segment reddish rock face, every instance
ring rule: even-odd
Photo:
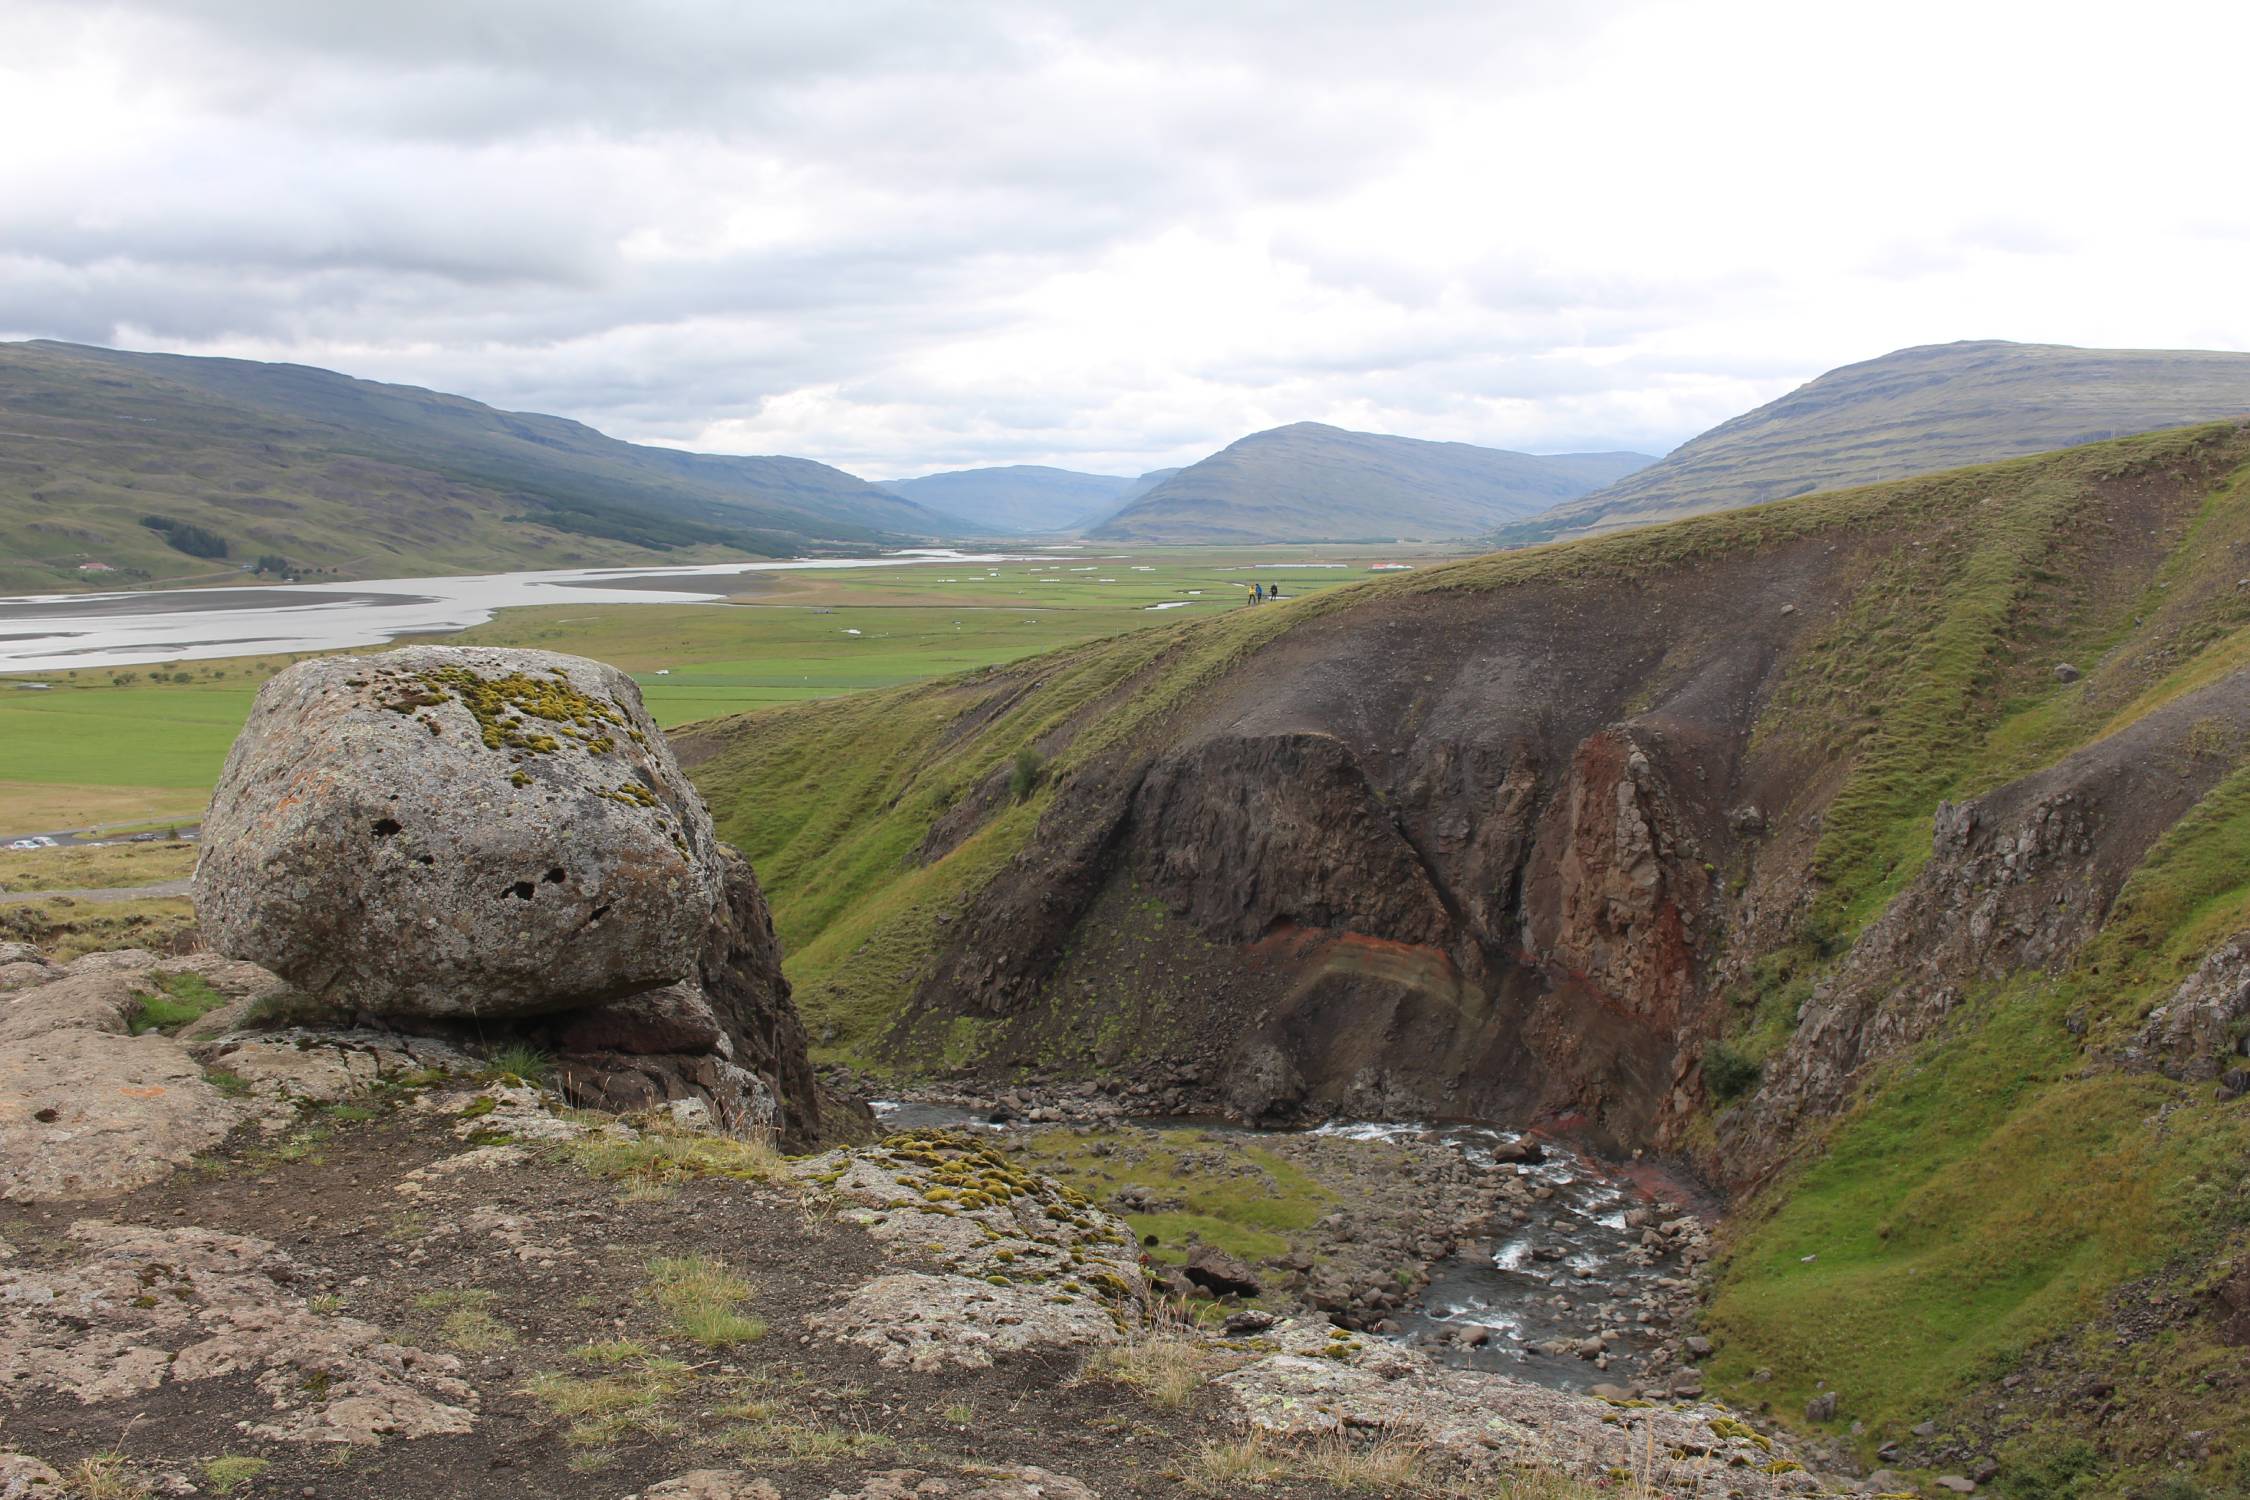
[[[1222,1096],[1239,1116],[1273,1123],[1330,1108],[1394,1115],[1583,1111],[1618,1139],[1651,1139],[1699,1048],[1703,1023],[1696,947],[1711,889],[1691,827],[1724,824],[1714,807],[1678,807],[1657,733],[1612,725],[1587,737],[1548,775],[1529,744],[1505,753],[1447,743],[1402,794],[1341,735],[1307,733],[1215,736],[1140,766],[1085,777],[1060,798],[1032,849],[970,909],[950,962],[916,999],[922,1016],[975,1013],[1033,1033],[1063,996],[1114,981],[1121,963],[1160,973],[1188,993],[1173,1040],[1187,1059],[1224,1058]],[[1151,963],[1147,948],[1105,948],[1105,935],[1130,928],[1138,911],[1184,935]]]
[[[1584,741],[1573,758],[1568,785],[1548,807],[1525,905],[1531,949],[1545,965],[1566,971],[1619,1011],[1667,1034],[1679,1028],[1696,979],[1696,948],[1691,928],[1708,893],[1708,878],[1691,858],[1671,795],[1650,755],[1625,731],[1605,729]]]

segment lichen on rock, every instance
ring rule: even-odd
[[[496,1018],[561,1012],[689,978],[721,895],[722,871],[708,815],[623,672],[592,661],[538,651],[414,646],[378,655],[302,662],[266,683],[228,760],[207,819],[194,889],[202,931],[219,950],[262,964],[309,991],[389,1018]]]
[[[885,1364],[924,1370],[989,1366],[996,1355],[1036,1348],[1089,1348],[1117,1342],[1145,1322],[1150,1296],[1130,1229],[1068,1188],[1016,1166],[1000,1153],[955,1132],[905,1131],[873,1146],[811,1158],[797,1167],[800,1178],[839,1199],[844,1219],[862,1224],[881,1246],[892,1271],[861,1286],[811,1321],[815,1331],[872,1349]]]
[[[457,1378],[459,1361],[395,1342],[368,1322],[313,1312],[304,1296],[310,1272],[267,1241],[199,1228],[154,1228],[85,1220],[70,1226],[69,1237],[84,1253],[57,1266],[0,1269],[0,1386],[56,1389],[89,1404],[153,1391],[162,1385],[248,1374],[272,1405],[269,1419],[244,1425],[250,1435],[286,1442],[365,1444],[383,1438],[465,1433],[473,1426],[474,1391]]]

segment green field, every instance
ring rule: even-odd
[[[534,646],[607,660],[635,675],[658,722],[670,726],[762,706],[892,686],[1016,659],[1052,648],[1239,608],[1254,578],[1296,596],[1366,578],[1368,563],[1401,555],[1400,548],[1058,550],[1052,563],[935,563],[902,567],[747,575],[720,584],[740,590],[719,604],[555,606],[505,611],[484,627],[444,639],[465,644]],[[39,691],[0,677],[0,836],[114,822],[192,818],[203,803],[260,682],[297,657],[271,656],[154,667],[85,670],[35,679],[51,685]]]

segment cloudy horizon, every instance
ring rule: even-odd
[[[0,336],[300,362],[580,419],[620,438],[722,452],[799,454],[875,478],[1016,462],[1125,474],[1192,460],[1248,432],[1299,420],[1539,452],[1666,448],[1832,368],[1914,344],[1981,338],[2131,347],[2250,349],[2250,300],[2229,293],[2250,255],[2250,205],[2231,192],[2235,63],[2250,40],[2244,8],[2159,0],[2132,15],[2071,5],[1415,4],[1396,14],[1358,5],[723,4],[395,3],[376,9],[237,0],[12,0],[0,26]]]

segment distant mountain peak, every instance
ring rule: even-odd
[[[1148,490],[1087,533],[1096,539],[1137,542],[1238,543],[1436,539],[1470,536],[1585,493],[1654,460],[1639,454],[1532,455],[1457,442],[1353,431],[1321,422],[1301,421],[1248,434]]]

